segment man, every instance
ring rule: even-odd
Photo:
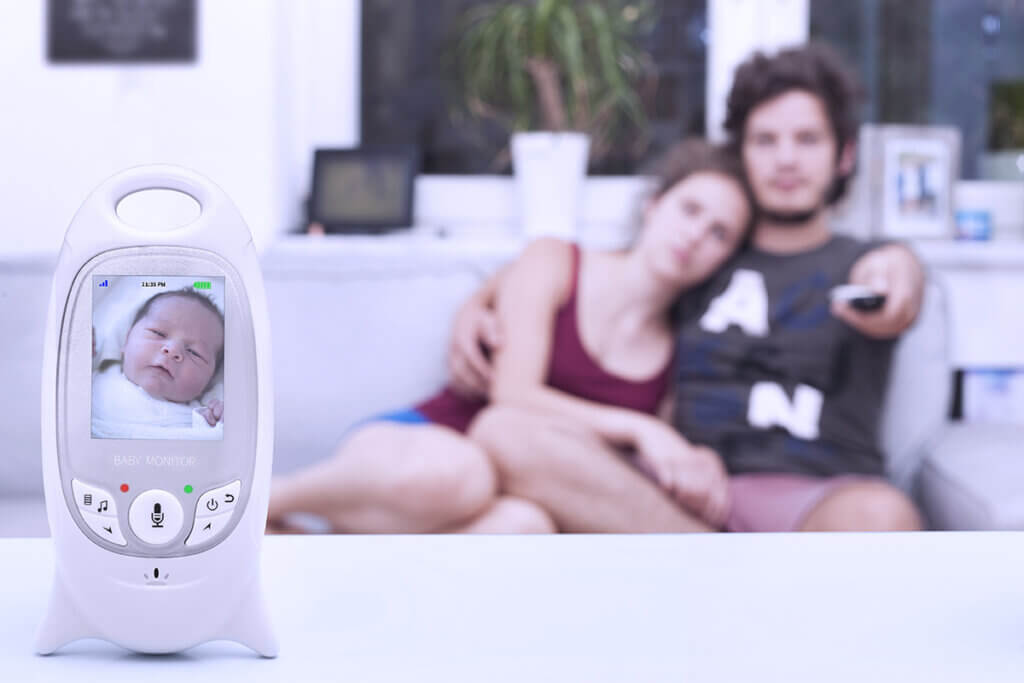
[[[922,268],[910,250],[898,244],[870,245],[829,233],[829,210],[843,195],[855,161],[856,87],[840,60],[826,48],[813,45],[784,51],[774,56],[755,55],[739,67],[729,98],[725,128],[748,173],[760,214],[750,247],[683,302],[684,318],[680,333],[675,424],[689,441],[717,451],[729,469],[732,512],[727,528],[739,531],[852,530],[911,530],[923,527],[912,501],[885,480],[883,462],[877,445],[880,414],[894,339],[913,323],[920,307],[924,278]],[[503,490],[545,508],[560,529],[583,531],[671,530],[689,528],[686,518],[657,487],[605,446],[547,418],[498,407],[480,416],[470,432],[494,458]],[[496,322],[488,309],[493,282],[460,311],[449,364],[456,382],[466,391],[485,391],[490,368],[478,345],[497,343]],[[864,313],[829,300],[829,289],[845,282],[860,284],[886,296],[882,310]]]

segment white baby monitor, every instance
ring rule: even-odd
[[[87,198],[68,228],[55,272],[47,322],[42,385],[42,457],[48,519],[55,546],[55,580],[48,611],[38,637],[37,652],[46,654],[80,638],[100,638],[139,652],[169,654],[212,640],[234,640],[269,658],[278,654],[261,595],[259,556],[268,505],[273,435],[268,323],[263,285],[250,232],[238,211],[219,187],[194,172],[169,165],[132,168],[107,180]]]

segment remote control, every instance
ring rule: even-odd
[[[201,175],[172,165],[131,168],[106,180],[86,199],[68,228],[55,271],[48,314],[42,384],[42,460],[48,519],[55,547],[56,569],[49,607],[37,639],[36,651],[44,655],[80,638],[100,638],[142,653],[174,653],[211,640],[234,640],[269,658],[277,655],[278,646],[267,617],[261,589],[259,558],[269,498],[273,435],[269,327],[262,279],[250,232],[237,209],[219,188]],[[118,207],[129,196],[144,202],[150,189],[194,200],[199,215],[172,229],[125,222]]]
[[[855,284],[848,284],[835,287],[830,293],[831,300],[847,302],[852,308],[864,312],[872,312],[881,309],[884,305],[886,297],[864,286]]]

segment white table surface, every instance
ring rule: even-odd
[[[140,656],[97,640],[79,641],[46,658],[32,655],[33,637],[48,598],[53,552],[48,539],[0,539],[0,681],[247,681],[377,680],[564,681],[1020,681],[1024,678],[1024,533],[927,533],[920,534],[790,535],[463,537],[350,536],[268,537],[265,547],[264,570],[269,603],[281,643],[281,657],[267,661],[232,643],[211,643],[174,656]]]

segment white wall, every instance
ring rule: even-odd
[[[287,169],[280,190],[293,201],[288,205],[282,230],[298,226],[303,201],[310,190],[313,151],[318,147],[349,147],[359,144],[360,124],[360,78],[361,0],[278,0],[284,46],[279,64],[278,89],[282,112],[282,169]]]
[[[708,41],[706,92],[706,132],[709,139],[721,142],[724,138],[723,124],[726,112],[726,98],[731,87],[735,68],[757,50],[772,52],[781,48],[806,42],[809,34],[809,0],[708,0]]]
[[[45,0],[0,0],[0,94],[0,251],[58,249],[65,228],[84,197],[105,177],[128,166],[157,162],[183,164],[207,175],[228,192],[249,224],[260,247],[275,233],[291,228],[306,188],[311,146],[317,143],[352,144],[358,136],[358,72],[359,0],[203,0],[199,2],[197,62],[186,65],[142,65],[50,66],[45,59]]]

